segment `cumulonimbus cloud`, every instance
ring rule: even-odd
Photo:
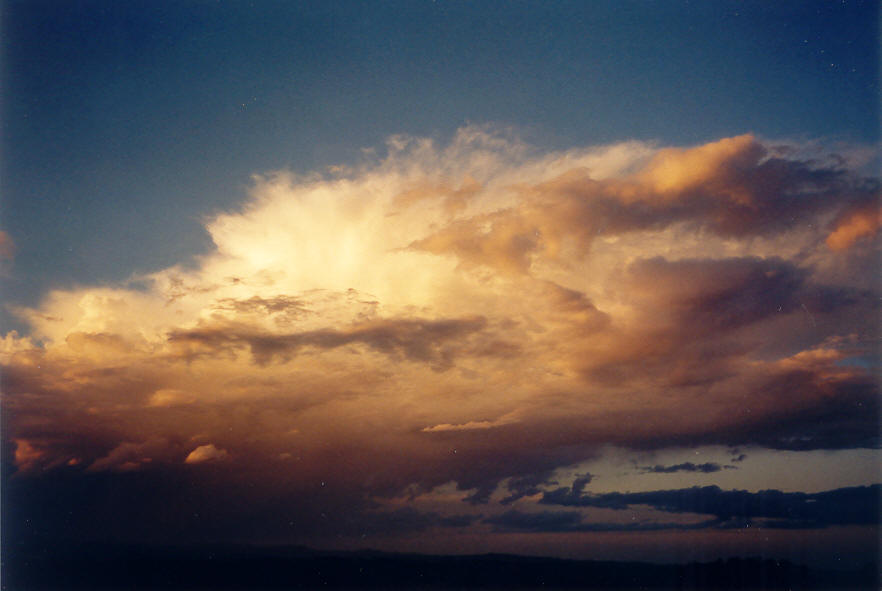
[[[789,449],[854,448],[878,444],[878,382],[862,360],[876,355],[872,318],[878,317],[878,287],[873,280],[878,251],[878,180],[863,178],[840,162],[799,159],[784,149],[748,134],[689,148],[660,148],[640,141],[547,154],[480,128],[466,128],[446,147],[415,138],[394,138],[385,158],[326,177],[301,177],[283,172],[257,177],[243,207],[214,216],[205,225],[216,246],[193,266],[173,266],[119,285],[53,291],[38,305],[17,311],[32,326],[30,335],[7,334],[3,342],[4,439],[22,479],[55,470],[131,476],[195,470],[191,456],[225,462],[201,462],[199,478],[227,480],[231,491],[316,508],[321,498],[338,507],[370,507],[370,498],[389,498],[412,486],[425,491],[452,481],[484,503],[502,480],[517,482],[512,499],[539,493],[537,484],[555,468],[580,462],[607,444],[643,449],[692,444],[755,445]]]

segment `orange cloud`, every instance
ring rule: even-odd
[[[14,439],[15,447],[14,458],[16,467],[23,471],[28,471],[32,469],[45,454],[33,443],[23,439]]]
[[[838,251],[847,250],[858,241],[877,234],[882,224],[882,215],[880,215],[878,202],[872,202],[862,207],[847,212],[840,216],[835,223],[833,229],[826,239],[826,243],[831,250]]]
[[[184,461],[186,464],[194,464],[212,461],[217,461],[226,459],[229,455],[227,451],[222,449],[219,449],[212,444],[206,444],[198,447],[188,454]]]
[[[556,469],[589,459],[607,444],[643,450],[702,443],[814,449],[861,447],[875,441],[878,382],[862,360],[873,354],[877,288],[867,286],[868,261],[847,249],[834,256],[822,228],[831,219],[839,219],[832,235],[858,225],[871,184],[854,173],[788,157],[750,135],[690,148],[661,148],[636,142],[533,156],[521,145],[470,127],[442,150],[427,142],[397,138],[386,160],[327,179],[280,174],[257,178],[243,207],[217,215],[205,224],[217,248],[189,267],[176,266],[137,278],[137,288],[124,284],[51,291],[39,304],[17,312],[32,327],[29,335],[7,334],[2,341],[4,437],[22,477],[88,478],[95,485],[120,477],[153,508],[142,482],[180,496],[182,508],[200,502],[218,525],[247,538],[263,528],[286,540],[295,521],[299,537],[354,535],[376,503],[445,486],[479,504],[506,482],[522,483],[523,499]],[[230,509],[232,498],[248,500],[251,527]],[[825,353],[848,337],[839,355]]]
[[[423,432],[432,432],[457,431],[489,429],[517,422],[521,419],[517,416],[521,413],[515,412],[507,414],[495,420],[470,421],[460,424],[450,424],[448,423],[436,425],[422,429]]]
[[[165,439],[159,438],[140,443],[128,442],[122,442],[105,456],[96,460],[88,467],[87,471],[96,472],[111,470],[124,472],[136,470],[153,462],[155,458],[160,459],[168,456],[170,452],[169,444]]]
[[[651,194],[667,196],[684,192],[706,185],[728,192],[730,183],[742,181],[738,177],[756,166],[761,158],[767,154],[767,150],[750,134],[728,138],[690,149],[669,148],[661,150],[652,158],[639,178],[649,186]],[[751,194],[736,191],[729,195],[736,202],[750,203]]]

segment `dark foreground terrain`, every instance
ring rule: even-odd
[[[217,546],[193,548],[157,548],[110,545],[88,545],[71,548],[28,546],[13,543],[3,546],[1,580],[3,591],[80,589],[197,590],[236,590],[392,588],[515,588],[622,589],[879,589],[877,566],[872,564],[855,571],[823,571],[780,561],[749,558],[681,565],[565,560],[504,555],[440,556],[363,552],[324,552],[295,547],[262,548],[243,546]]]

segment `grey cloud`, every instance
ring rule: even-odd
[[[442,515],[436,512],[422,512],[410,507],[403,507],[398,509],[387,511],[368,512],[354,521],[353,525],[359,534],[366,535],[421,532],[434,527],[463,528],[467,527],[481,519],[482,515],[463,514],[451,515]]]
[[[501,504],[506,505],[510,504],[526,496],[538,495],[541,492],[540,485],[549,484],[555,484],[550,479],[553,472],[550,470],[534,474],[513,478],[508,483],[507,488],[511,494],[500,501]]]
[[[238,315],[270,316],[278,325],[288,325],[311,314],[311,310],[302,298],[282,294],[269,298],[255,296],[245,299],[225,298],[218,300],[214,308],[218,310],[232,312]]]
[[[615,522],[586,522],[579,511],[546,511],[529,513],[511,510],[500,515],[486,518],[484,522],[493,525],[500,531],[514,531],[538,533],[543,532],[612,532],[616,531],[633,532],[639,531],[684,530],[702,529],[715,526],[719,523],[715,520],[706,520],[694,523],[660,522],[653,521]]]
[[[682,489],[627,493],[578,494],[567,488],[562,488],[546,493],[540,502],[544,504],[585,507],[593,507],[622,510],[639,505],[645,505],[669,513],[692,513],[713,516],[723,524],[734,519],[765,520],[767,524],[789,523],[793,526],[808,527],[822,527],[834,525],[867,525],[877,523],[880,512],[880,496],[882,485],[842,488],[819,493],[783,492],[776,490],[765,490],[754,493],[741,490],[723,490],[716,486],[697,487]]]
[[[642,467],[642,470],[647,473],[664,473],[687,472],[693,472],[710,473],[717,472],[723,469],[718,463],[707,463],[697,464],[690,462],[684,463],[668,466],[659,465]],[[727,465],[726,468],[732,468]]]
[[[593,476],[590,474],[585,474],[575,479],[572,485],[572,489],[576,494],[580,494],[584,490],[585,486],[593,480]]]
[[[283,361],[295,355],[305,348],[332,349],[351,344],[362,344],[373,350],[392,356],[398,356],[413,361],[425,362],[440,370],[450,368],[456,354],[464,351],[461,340],[486,328],[487,320],[482,317],[436,320],[414,319],[399,319],[379,320],[356,325],[344,330],[324,329],[296,333],[278,334],[259,331],[242,324],[210,325],[199,329],[175,331],[168,335],[171,343],[197,343],[218,352],[231,348],[248,346],[257,364],[267,364],[275,359]],[[491,354],[495,351],[491,348],[483,350]],[[502,354],[508,354],[508,349],[501,349]]]
[[[697,331],[714,334],[722,330],[729,330],[765,319],[774,314],[789,313],[799,306],[798,293],[806,281],[809,272],[781,259],[735,258],[716,260],[703,260],[699,259],[671,261],[658,257],[636,261],[628,270],[634,289],[653,289],[654,306],[665,306],[678,321],[689,323],[681,329],[690,333]]]

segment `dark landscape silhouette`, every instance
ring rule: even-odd
[[[7,591],[71,589],[185,589],[189,590],[248,589],[353,589],[471,588],[658,589],[878,589],[878,567],[870,563],[859,569],[842,571],[818,569],[785,561],[756,558],[732,558],[703,563],[677,564],[576,560],[496,554],[445,556],[364,551],[340,552],[314,550],[298,546],[260,547],[253,546],[215,545],[181,548],[92,544],[57,548],[11,544],[3,548],[2,590]]]

